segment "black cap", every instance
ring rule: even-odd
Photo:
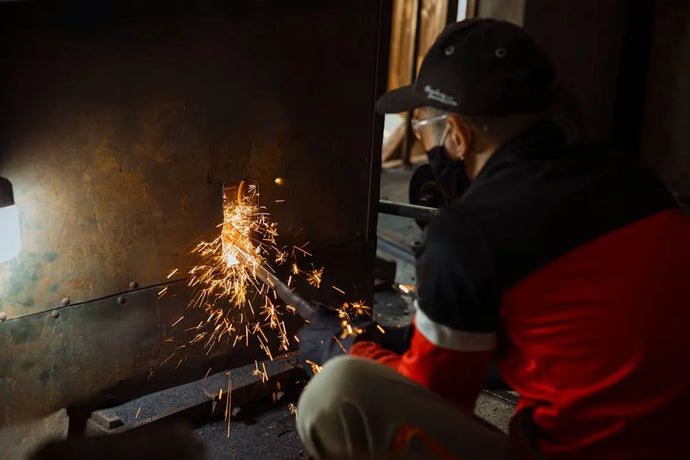
[[[424,106],[430,106],[466,115],[487,116],[504,116],[544,108],[548,105],[550,88],[556,74],[549,58],[520,27],[507,22],[490,19],[470,19],[448,25],[439,36],[426,54],[414,84],[388,92],[378,99],[376,107],[379,113],[397,113]]]

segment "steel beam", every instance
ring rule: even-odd
[[[379,210],[380,213],[412,218],[425,221],[431,221],[438,215],[439,209],[435,208],[410,204],[406,203],[394,202],[383,200],[379,200]]]

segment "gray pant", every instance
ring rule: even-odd
[[[464,460],[479,459],[515,459],[519,457],[510,440],[504,435],[488,426],[469,413],[422,386],[404,377],[390,368],[370,360],[348,356],[331,359],[311,381],[300,398],[297,415],[297,429],[302,440],[311,455],[316,458],[355,458],[359,459],[410,458],[460,458]]]

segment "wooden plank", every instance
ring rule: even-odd
[[[405,138],[407,122],[404,122],[397,126],[386,142],[382,145],[382,162],[389,161],[400,157],[401,147]]]

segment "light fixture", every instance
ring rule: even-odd
[[[5,178],[0,177],[0,263],[5,262],[15,257],[19,253],[21,246],[18,209],[15,204],[11,182]]]

